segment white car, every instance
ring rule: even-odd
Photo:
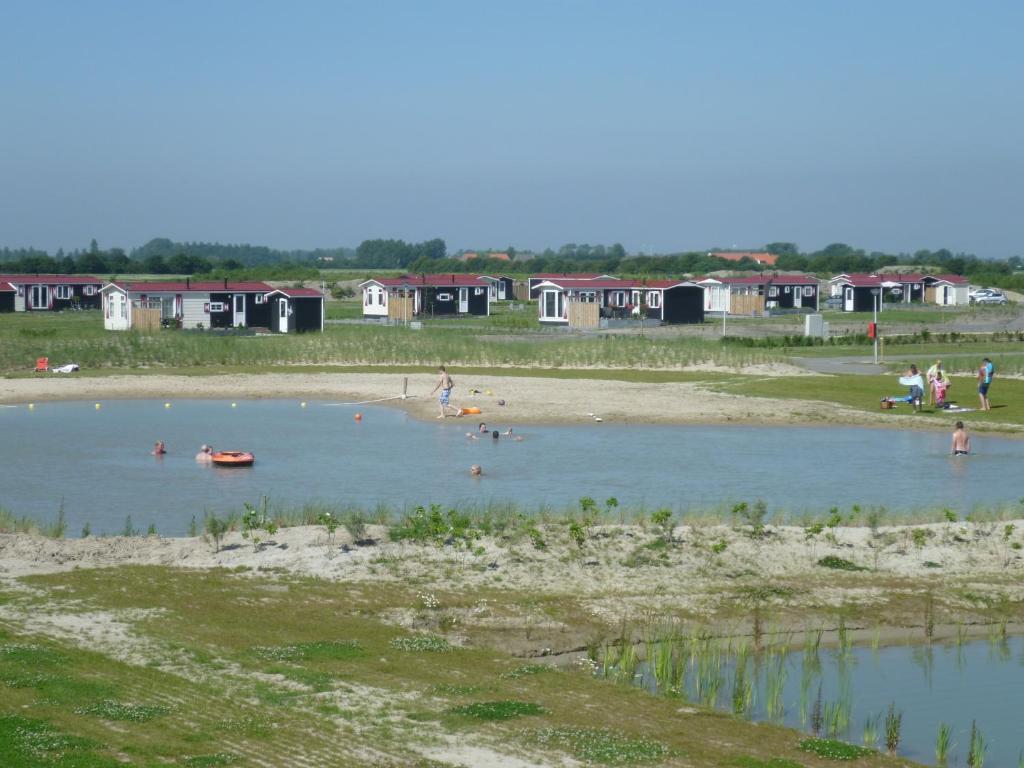
[[[995,289],[987,288],[982,288],[974,291],[969,294],[971,301],[976,304],[992,304],[1003,305],[1008,303],[1006,296],[1001,292]]]

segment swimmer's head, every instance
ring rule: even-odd
[[[956,429],[963,429],[965,424],[961,421],[957,421],[955,425]]]
[[[471,475],[478,476],[482,474],[482,468],[479,464],[475,464],[470,467]]]
[[[495,440],[499,439],[499,433],[497,430],[493,430],[491,434],[492,434],[492,438]]]

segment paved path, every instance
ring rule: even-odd
[[[874,364],[871,356],[865,357],[844,356],[842,357],[797,357],[791,358],[791,363],[818,373],[871,375],[884,374],[888,370],[884,364]]]

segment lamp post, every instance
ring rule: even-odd
[[[403,321],[405,326],[408,326],[408,292],[409,288],[408,284],[403,284]]]
[[[871,292],[873,296],[873,325],[874,329],[873,348],[873,358],[874,364],[878,364],[878,339],[877,318],[879,301],[881,292],[881,288],[872,288]]]

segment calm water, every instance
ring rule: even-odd
[[[953,460],[948,454],[948,434],[852,428],[713,426],[630,426],[608,423],[550,427],[522,427],[523,442],[465,439],[479,418],[420,422],[395,409],[362,407],[363,422],[353,421],[354,408],[280,400],[250,401],[175,401],[168,410],[162,401],[106,401],[98,411],[92,402],[43,403],[34,407],[0,408],[0,505],[16,513],[50,521],[63,501],[72,535],[88,520],[94,533],[119,533],[128,514],[143,531],[151,522],[164,534],[184,534],[192,515],[236,509],[267,494],[275,503],[294,505],[313,500],[373,507],[379,503],[395,507],[435,502],[447,504],[510,500],[528,508],[574,504],[580,496],[615,497],[625,506],[704,508],[763,498],[772,510],[823,512],[832,506],[882,505],[894,511],[939,506],[965,511],[975,505],[1015,501],[1021,494],[1018,478],[1024,457],[1024,442],[987,436],[974,438],[977,455]],[[193,456],[202,442],[253,451],[258,459],[252,469],[223,469],[197,465]],[[166,441],[170,453],[160,460],[148,454],[157,438]],[[484,466],[484,478],[470,478],[467,468],[475,462]],[[496,410],[489,425],[506,429]]]
[[[985,757],[985,768],[1017,768],[1019,755],[1024,751],[1024,734],[1020,727],[1020,691],[1024,683],[1024,637],[1011,637],[1004,640],[968,642],[962,645],[898,646],[877,649],[854,647],[844,657],[836,650],[821,650],[816,656],[806,657],[802,651],[790,653],[763,664],[747,663],[748,676],[753,675],[752,706],[746,715],[756,720],[773,720],[809,732],[809,721],[820,684],[823,703],[847,702],[850,726],[837,736],[860,745],[866,719],[879,717],[879,747],[884,748],[884,715],[891,702],[902,715],[900,754],[927,764],[935,763],[935,742],[940,722],[953,727],[949,766],[965,766],[972,719],[976,722],[988,747]],[[781,658],[785,671],[781,717],[768,718],[766,681]],[[724,665],[717,706],[730,710],[736,665],[734,659]],[[642,664],[638,681],[653,691],[658,689],[649,673]],[[699,701],[691,668],[686,686],[689,700]]]

